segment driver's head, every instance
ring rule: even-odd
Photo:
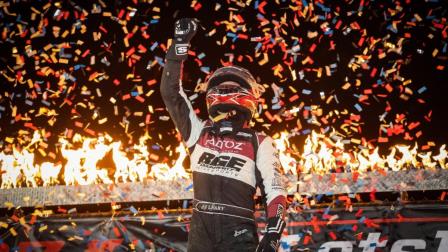
[[[209,115],[212,119],[217,118],[220,114],[227,113],[234,111],[241,114],[247,122],[253,117],[256,112],[258,103],[257,98],[258,98],[255,91],[256,85],[256,81],[249,71],[239,66],[226,66],[216,70],[207,81],[208,85],[207,87],[206,98],[207,107]]]

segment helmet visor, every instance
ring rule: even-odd
[[[207,91],[207,95],[210,94],[224,95],[233,94],[242,94],[251,95],[251,92],[248,90],[238,85],[226,84],[222,84],[217,86],[216,86]]]
[[[257,105],[257,100],[252,91],[234,84],[229,85],[225,84],[221,84],[210,89],[207,93],[206,98],[206,102],[209,113],[212,117],[216,116],[216,111],[224,111],[230,109],[236,109],[245,113],[247,113],[248,118],[251,118],[255,114]]]

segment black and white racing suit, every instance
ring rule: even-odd
[[[203,121],[198,118],[191,104],[183,90],[181,82],[182,61],[167,59],[162,76],[161,87],[161,93],[167,109],[189,150],[193,180],[194,195],[192,220],[188,240],[188,251],[255,251],[258,241],[257,230],[254,218],[254,199],[257,185],[264,196],[268,211],[267,212],[268,217],[275,215],[279,204],[285,206],[286,192],[282,178],[278,157],[272,138],[256,132],[250,129],[245,129],[235,135],[219,136],[211,131],[213,122],[209,120]]]

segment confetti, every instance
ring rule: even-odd
[[[419,9],[412,3],[399,1],[386,5],[365,1],[351,1],[331,4],[327,1],[312,2],[303,0],[292,3],[281,1],[258,1],[210,3],[193,1],[189,7],[200,20],[204,29],[199,31],[190,48],[188,64],[184,65],[183,86],[196,111],[203,118],[207,118],[206,109],[202,105],[205,79],[216,69],[224,65],[239,64],[248,68],[266,90],[261,99],[255,127],[271,135],[284,131],[291,132],[290,145],[284,153],[303,153],[304,139],[315,132],[333,133],[346,148],[372,153],[376,147],[386,150],[395,143],[433,140],[438,144],[419,146],[429,151],[447,141],[444,125],[433,125],[445,117],[444,108],[433,107],[434,94],[446,95],[441,76],[446,74],[447,49],[445,13],[432,0]],[[160,75],[164,65],[164,58],[170,42],[166,32],[175,15],[161,3],[109,6],[99,1],[88,11],[80,7],[68,8],[45,3],[30,6],[30,14],[10,13],[21,5],[11,1],[9,8],[3,7],[0,11],[2,17],[17,16],[2,23],[2,53],[0,72],[3,88],[0,92],[0,154],[8,153],[8,148],[28,146],[34,132],[40,132],[40,141],[29,145],[38,160],[55,163],[52,168],[62,172],[68,168],[61,149],[73,151],[72,155],[79,154],[74,146],[88,139],[109,136],[107,143],[122,142],[116,157],[124,158],[126,153],[139,153],[138,146],[149,146],[144,161],[149,164],[148,174],[153,163],[174,164],[173,154],[179,142],[178,134],[159,96]],[[2,182],[2,187],[29,186],[32,182],[16,178],[18,184]],[[353,173],[352,180],[361,186],[366,186],[361,170]],[[62,173],[58,173],[49,184],[64,184]],[[315,201],[306,199],[306,208],[319,203],[323,196],[318,196]],[[76,208],[67,209],[60,207],[58,213],[76,214]],[[212,10],[227,11],[233,15],[209,15]],[[312,242],[312,235],[304,235],[304,243]],[[128,210],[135,215],[140,212],[132,205]],[[138,145],[139,136],[146,136],[145,143]],[[349,180],[337,180],[333,177],[333,183],[349,183]],[[442,167],[445,161],[428,160]],[[8,209],[15,208],[11,202],[3,202]],[[154,192],[154,196],[164,198],[164,192]],[[337,217],[326,211],[328,221]],[[354,168],[341,165],[340,172]],[[313,220],[313,230],[318,229],[317,220]],[[335,146],[327,140],[321,146]],[[192,184],[180,190],[192,191]],[[75,194],[81,199],[89,196],[85,194]],[[91,24],[93,14],[98,22]],[[336,233],[330,233],[331,238],[340,236]],[[350,207],[348,198],[342,202]],[[376,201],[375,192],[369,198]],[[61,135],[66,142],[58,142]],[[396,155],[404,155],[396,148]],[[74,241],[84,238],[73,236]],[[338,153],[336,146],[331,153]],[[121,178],[118,182],[130,182]],[[38,186],[45,185],[39,179]],[[183,201],[184,209],[189,202]],[[40,169],[45,163],[38,163]]]

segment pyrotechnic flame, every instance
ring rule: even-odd
[[[11,150],[4,150],[0,152],[0,162],[1,188],[14,188],[22,186],[35,187],[39,185],[48,186],[58,184],[63,180],[66,185],[83,185],[101,183],[143,182],[149,179],[154,180],[173,180],[181,178],[190,178],[190,173],[181,165],[188,154],[185,147],[182,143],[174,150],[179,156],[172,167],[165,163],[158,163],[150,165],[150,158],[151,154],[148,150],[149,135],[142,136],[137,143],[124,151],[121,141],[114,141],[109,135],[101,136],[97,138],[90,138],[75,134],[70,142],[62,136],[59,140],[58,149],[66,161],[55,164],[50,162],[39,164],[35,163],[33,150],[36,145],[42,142],[41,132],[35,131],[29,143],[22,148],[13,146]],[[391,148],[388,155],[384,156],[380,155],[378,147],[364,146],[360,151],[347,151],[344,142],[332,135],[328,137],[313,131],[305,140],[302,153],[293,151],[289,140],[290,136],[287,132],[281,132],[274,140],[279,152],[279,158],[285,174],[312,173],[323,174],[336,171],[344,172],[351,172],[356,171],[361,173],[377,170],[391,170],[395,171],[413,168],[433,169],[439,167],[448,170],[446,145],[441,146],[437,155],[433,155],[432,152],[419,153],[417,143],[413,147],[406,145],[398,145]],[[105,168],[99,166],[99,161],[103,160],[109,152],[116,169],[110,172]]]
[[[171,180],[177,178],[187,178],[190,176],[189,175],[183,167],[182,164],[187,155],[186,149],[183,145],[179,145],[176,149],[176,153],[179,153],[179,157],[176,161],[173,167],[171,168],[166,164],[156,164],[151,167],[151,171],[149,175],[150,177],[155,178],[166,180]]]
[[[287,152],[287,151],[289,147],[289,142],[287,136],[289,135],[285,132],[280,133],[280,138],[274,140],[274,141],[279,152],[279,158],[282,166],[286,174],[287,173],[291,172],[293,174],[297,174],[297,163],[295,159],[291,157],[290,153]]]
[[[58,178],[60,170],[61,170],[62,166],[61,164],[56,165],[50,162],[45,162],[38,166],[40,169],[41,178],[43,182],[43,186],[47,186],[52,185],[60,183],[59,182]]]

